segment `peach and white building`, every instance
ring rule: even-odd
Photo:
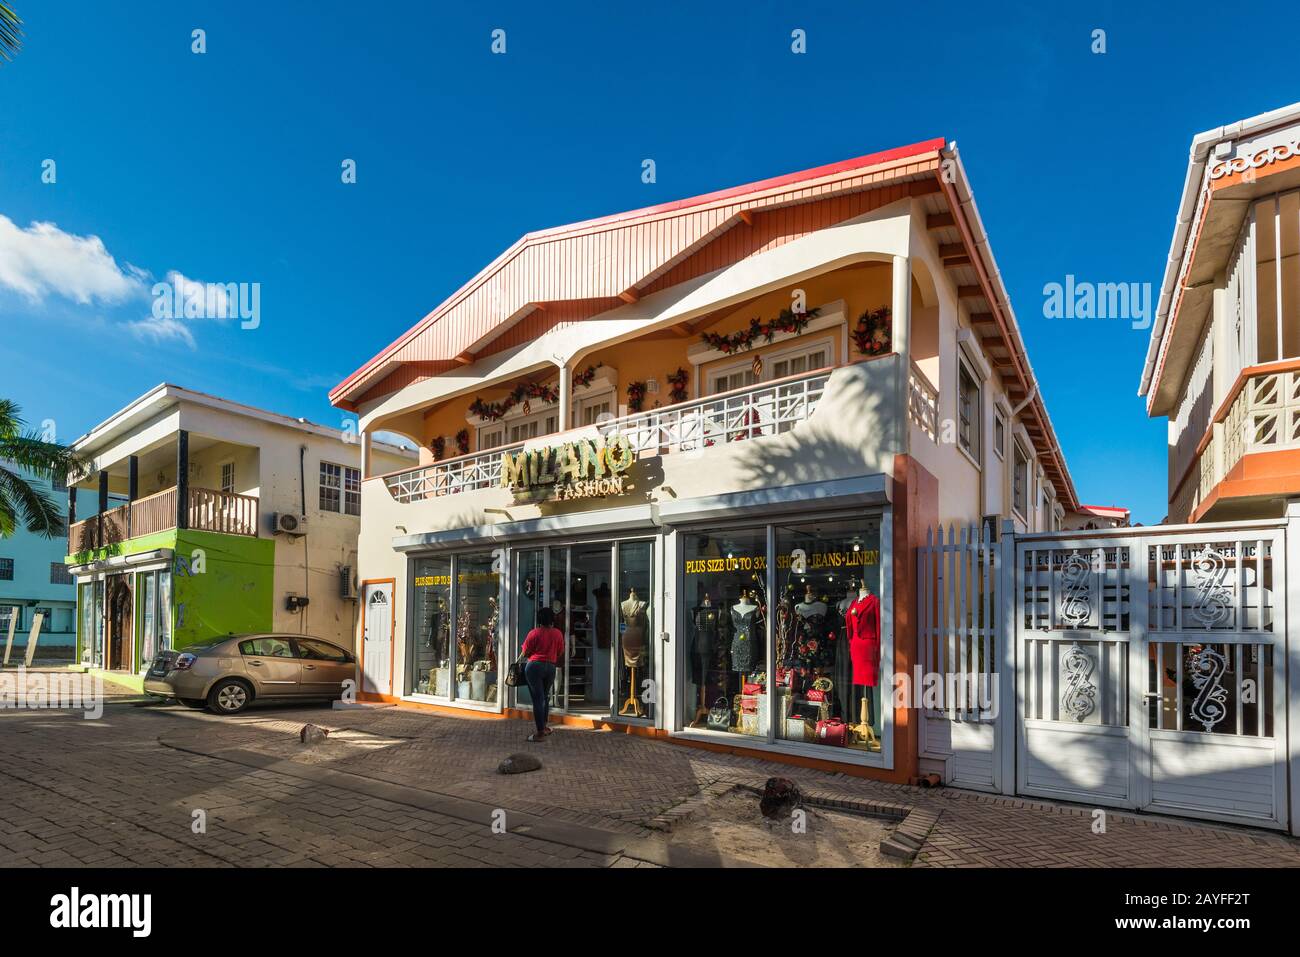
[[[371,698],[503,716],[528,706],[527,694],[502,680],[540,608],[552,608],[568,640],[553,703],[558,714],[705,747],[757,751],[903,781],[923,770],[917,713],[891,704],[891,677],[918,665],[916,550],[939,523],[1049,534],[1075,518],[1079,503],[955,144],[933,140],[670,203],[528,234],[334,389],[330,401],[359,415],[364,455],[359,560],[366,610],[361,644],[363,690]],[[378,432],[403,434],[422,450],[419,466],[385,474],[368,450]]]

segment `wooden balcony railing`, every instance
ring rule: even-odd
[[[74,523],[69,527],[68,555],[116,545],[127,540],[178,528],[177,488],[172,487]],[[200,488],[191,488],[188,493],[187,525],[190,529],[256,537],[258,530],[259,499],[255,497]]]

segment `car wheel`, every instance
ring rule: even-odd
[[[207,704],[210,710],[223,715],[233,715],[242,712],[252,700],[252,692],[248,685],[236,679],[228,679],[218,682],[212,689],[207,700]]]
[[[191,698],[177,698],[176,700],[185,707],[192,709],[201,709],[207,706],[207,701],[201,698],[197,699]]]

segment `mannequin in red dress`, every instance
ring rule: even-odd
[[[861,691],[860,721],[853,729],[859,737],[870,745],[876,741],[874,729],[874,704],[875,690],[879,683],[880,629],[880,606],[878,598],[867,590],[865,582],[859,582],[858,597],[850,605],[845,615],[845,622],[852,664],[852,679],[855,689]]]

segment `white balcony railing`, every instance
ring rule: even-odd
[[[938,390],[919,367],[913,362],[909,378],[909,394],[908,409],[910,421],[919,426],[932,441],[938,441]]]
[[[1300,371],[1282,371],[1273,373],[1264,372],[1247,380],[1222,417],[1221,424],[1215,425],[1199,460],[1199,483],[1188,483],[1183,496],[1188,502],[1181,507],[1187,508],[1205,500],[1213,490],[1247,454],[1300,448]]]
[[[783,434],[810,418],[822,397],[831,372],[822,371],[757,385],[714,396],[596,423],[600,434],[623,434],[638,454],[670,454],[699,450],[731,442]],[[491,449],[384,477],[388,490],[395,500],[403,503],[494,487],[500,482],[503,453],[521,450],[523,443]]]

